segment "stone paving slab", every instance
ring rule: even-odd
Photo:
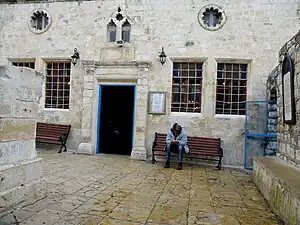
[[[53,151],[40,150],[38,155],[44,159],[45,177],[49,185],[47,197],[31,205],[19,207],[10,213],[0,218],[0,224],[49,225],[195,225],[199,224],[222,225],[273,225],[281,223],[271,211],[255,186],[250,175],[243,171],[230,169],[219,171],[214,168],[185,165],[182,171],[177,171],[174,164],[171,169],[166,169],[160,164],[152,164],[148,162],[132,160],[125,156],[111,155],[89,156],[66,153],[58,154]]]

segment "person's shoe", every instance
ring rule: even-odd
[[[182,170],[182,163],[178,163],[177,170]]]
[[[166,161],[164,168],[170,168],[170,161]]]

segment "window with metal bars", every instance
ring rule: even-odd
[[[24,62],[20,61],[14,61],[16,62],[12,62],[13,66],[22,67],[27,67],[33,69],[35,69],[35,62],[33,61]]]
[[[47,62],[46,65],[46,78],[45,101],[45,108],[69,109],[70,87],[71,62]]]
[[[217,76],[216,99],[216,114],[244,115],[245,115],[245,109],[246,105],[245,103],[247,96],[247,70],[248,64],[236,64],[222,63],[218,63],[217,68]]]
[[[173,68],[172,91],[172,96],[171,111],[174,112],[201,113],[201,106],[202,84],[202,63],[173,63]]]

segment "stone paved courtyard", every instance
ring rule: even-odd
[[[0,219],[0,224],[54,225],[109,225],[147,225],[164,224],[179,225],[206,224],[239,225],[267,225],[280,224],[275,215],[271,213],[267,205],[255,186],[249,175],[242,171],[225,169],[222,171],[218,171],[211,167],[185,166],[182,171],[175,170],[175,165],[170,169],[164,169],[160,163],[153,165],[148,162],[131,160],[123,156],[110,155],[92,156],[71,154],[67,153],[59,155],[52,151],[39,151],[40,156],[44,158],[45,176],[49,183],[48,196],[36,203],[14,211]]]

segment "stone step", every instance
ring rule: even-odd
[[[41,179],[43,175],[42,159],[40,158],[36,158],[36,159],[28,161],[22,161],[17,164],[4,165],[0,166],[0,193],[9,190],[13,188],[20,187],[32,182],[32,181]]]
[[[0,213],[1,213],[5,211],[9,208],[11,208],[21,204],[24,206],[30,204],[32,204],[46,196],[47,186],[46,179],[42,178],[41,179],[35,180],[22,186],[19,186],[0,193]]]

